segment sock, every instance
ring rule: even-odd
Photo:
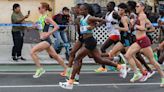
[[[68,67],[70,68],[67,68],[66,76],[70,76],[69,75],[72,70],[72,68]]]
[[[76,80],[79,80],[79,76],[80,78],[79,74],[76,74],[75,77]]]
[[[116,62],[120,61],[120,57],[117,56],[112,59]]]

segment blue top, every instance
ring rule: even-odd
[[[88,30],[87,27],[89,26],[88,21],[88,17],[89,19],[90,15],[87,15],[84,19],[84,17],[81,18],[80,23],[80,33],[83,34],[93,33],[92,30]]]

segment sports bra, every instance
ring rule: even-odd
[[[43,15],[45,16],[40,16],[39,20],[38,21],[38,28],[39,32],[48,32],[49,31],[49,27],[50,25],[46,23],[45,22],[46,17],[47,19],[47,15]]]
[[[88,21],[88,19],[91,15],[88,14],[86,17],[82,17],[80,21],[80,33],[83,34],[92,33],[92,30],[88,30],[87,27],[89,26]]]

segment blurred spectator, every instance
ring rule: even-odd
[[[159,11],[160,15],[160,18],[158,19],[158,23],[161,28],[162,36],[162,40],[164,40],[164,9],[160,9]]]
[[[63,46],[64,48],[65,46],[66,51],[65,55],[66,53],[66,57],[67,61],[69,58],[70,44],[68,40],[67,33],[68,29],[68,25],[67,28],[66,26],[60,26],[60,29],[54,33],[54,36],[56,39],[54,43],[54,47],[57,52],[57,53],[61,53],[60,52]],[[71,19],[69,14],[70,12],[70,10],[66,7],[65,6],[62,10],[62,12],[54,16],[53,15],[53,20],[59,25],[67,25],[69,24],[70,20]]]
[[[152,10],[153,10],[152,6],[147,5],[145,11],[146,14],[151,23],[157,23],[157,21],[159,17],[159,16],[157,13],[153,13]]]
[[[15,61],[19,60],[17,59],[25,60],[26,60],[26,59],[22,57],[22,54],[23,40],[25,27],[20,26],[20,27],[13,26],[12,29],[12,33],[13,41],[14,45],[12,49],[12,59]],[[11,18],[12,23],[15,24],[20,24],[26,21],[24,20],[29,17],[29,11],[28,14],[25,16],[24,17],[21,11],[20,5],[18,4],[14,4],[13,7],[13,12]]]

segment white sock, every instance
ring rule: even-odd
[[[112,59],[117,62],[120,61],[120,57],[117,56]]]
[[[75,77],[76,80],[79,80],[79,76],[80,78],[79,74],[76,74]]]

